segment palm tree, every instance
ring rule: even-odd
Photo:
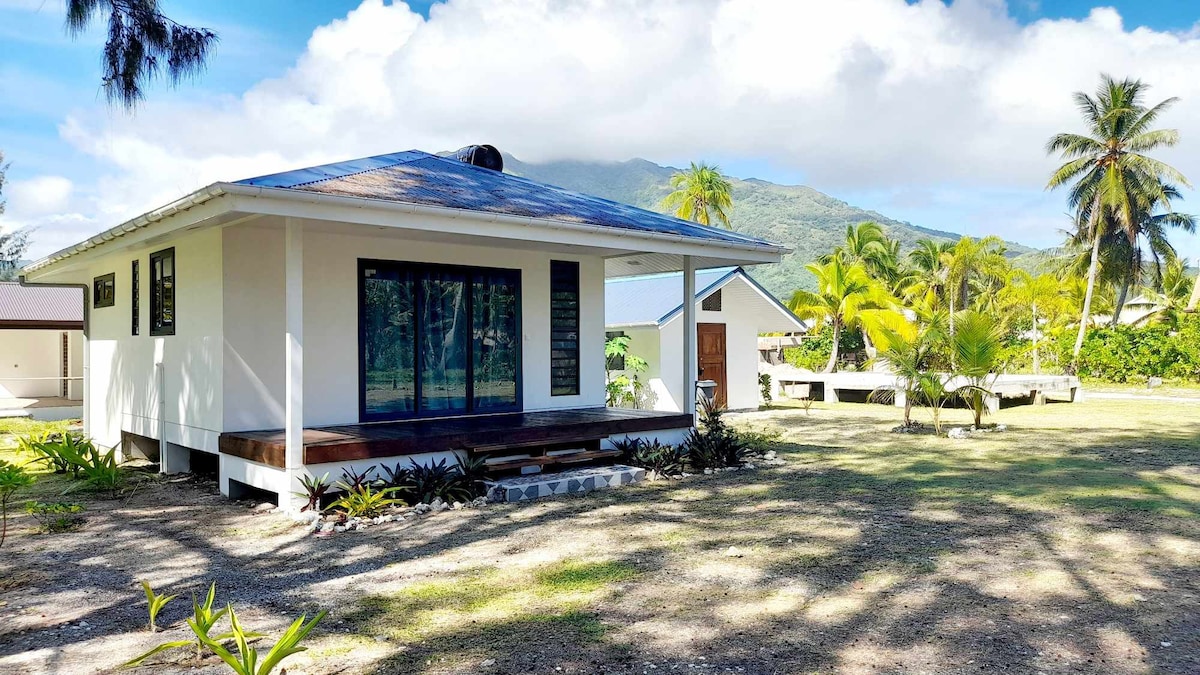
[[[1177,327],[1181,313],[1186,311],[1194,285],[1193,279],[1187,270],[1187,260],[1175,256],[1167,260],[1159,280],[1158,288],[1145,293],[1146,297],[1160,307],[1154,314],[1154,319],[1164,322],[1173,327]]]
[[[922,383],[923,377],[932,370],[938,349],[935,332],[927,330],[919,330],[911,338],[891,330],[885,328],[882,332],[879,360],[884,363],[896,379],[893,388],[872,392],[872,398],[893,400],[897,394],[904,394],[904,427],[912,427],[911,414],[912,406],[921,399],[923,390]]]
[[[967,384],[957,389],[958,395],[966,401],[973,411],[975,428],[981,427],[988,399],[995,395],[989,390],[995,378],[994,370],[998,367],[1002,348],[1002,337],[998,324],[992,316],[981,312],[968,310],[960,313],[957,323],[958,329],[951,339],[952,348],[956,364],[955,373],[967,380]]]
[[[1119,82],[1103,74],[1095,97],[1077,91],[1074,98],[1088,128],[1088,134],[1062,133],[1052,136],[1046,147],[1048,154],[1059,153],[1065,161],[1051,176],[1046,187],[1051,190],[1072,182],[1068,202],[1077,213],[1076,228],[1092,246],[1087,285],[1079,330],[1073,352],[1073,366],[1077,363],[1089,319],[1103,234],[1110,229],[1123,229],[1132,240],[1136,237],[1135,210],[1139,199],[1159,203],[1169,211],[1168,197],[1162,190],[1163,178],[1188,186],[1186,178],[1171,166],[1151,158],[1145,153],[1179,143],[1178,130],[1152,129],[1156,119],[1178,99],[1170,98],[1148,108],[1141,103],[1146,86],[1138,80],[1125,79]]]
[[[155,77],[163,66],[172,84],[197,75],[204,70],[208,58],[219,37],[211,29],[185,26],[160,13],[157,0],[68,0],[66,23],[68,31],[74,38],[84,33],[96,17],[108,13],[107,39],[102,56],[104,92],[110,104],[119,103],[130,110],[144,97],[143,86]]]
[[[890,286],[895,282],[899,274],[899,242],[888,237],[881,225],[871,220],[857,224],[847,226],[845,243],[836,247],[831,253],[821,257],[818,262],[827,263],[834,257],[841,257],[846,263],[862,263],[872,277]]]
[[[972,283],[977,283],[987,287],[995,282],[1006,278],[1011,266],[1004,254],[1005,250],[1004,241],[995,236],[988,236],[978,240],[963,236],[957,243],[942,254],[942,260],[946,273],[947,288],[950,307],[951,326],[950,331],[954,334],[954,315],[956,308],[965,309],[970,303]]]
[[[1041,326],[1043,317],[1051,319],[1057,316],[1067,307],[1068,297],[1061,281],[1052,274],[1042,274],[1035,277],[1026,271],[1018,269],[1012,272],[1006,285],[1000,294],[1000,302],[1021,312],[1029,312],[1031,320],[1031,332],[1033,367],[1035,374],[1040,374],[1040,338],[1043,332]]]
[[[954,246],[949,242],[921,239],[916,242],[916,248],[908,254],[912,272],[903,294],[912,304],[922,299],[933,308],[939,306],[944,296],[947,279],[947,271],[944,264],[944,255]]]
[[[732,206],[732,183],[722,175],[718,166],[692,162],[688,170],[676,172],[670,179],[670,184],[673,190],[661,203],[661,207],[674,213],[676,217],[706,225],[713,225],[714,221],[727,228],[731,227],[728,211]]]
[[[829,323],[833,330],[831,355],[823,372],[833,372],[836,367],[839,354],[839,343],[843,330],[860,328],[876,342],[885,328],[906,334],[912,330],[902,313],[895,309],[896,301],[880,283],[870,277],[865,268],[860,263],[848,264],[837,257],[825,264],[813,263],[806,267],[817,278],[817,291],[795,290],[788,303],[788,308],[801,318]]]
[[[1171,227],[1193,234],[1196,229],[1195,219],[1191,215],[1169,211],[1164,213],[1156,213],[1158,202],[1149,201],[1144,194],[1138,194],[1135,204],[1133,230],[1128,232],[1116,232],[1111,243],[1116,259],[1122,260],[1120,286],[1110,325],[1117,325],[1131,286],[1141,284],[1147,265],[1152,266],[1154,273],[1154,284],[1160,284],[1162,276],[1162,261],[1174,259],[1177,255],[1167,236],[1166,228]],[[1171,185],[1162,185],[1162,191],[1168,200],[1181,198],[1178,189]]]

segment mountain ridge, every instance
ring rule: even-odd
[[[963,235],[921,226],[891,218],[879,212],[858,207],[805,185],[783,185],[757,178],[740,179],[726,176],[733,185],[733,208],[730,215],[732,230],[787,246],[793,250],[780,264],[751,268],[749,273],[775,295],[785,297],[797,288],[813,288],[814,279],[804,266],[844,242],[846,226],[870,220],[881,224],[890,236],[900,241],[903,254],[914,249],[917,239],[956,241]],[[669,180],[679,169],[638,158],[614,162],[593,162],[566,160],[541,163],[527,163],[505,154],[505,171],[530,179],[655,211],[662,200],[670,191]],[[1010,256],[1015,257],[1037,250],[1014,242],[1006,242]]]

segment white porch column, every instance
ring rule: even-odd
[[[303,431],[304,427],[303,398],[303,226],[296,218],[285,218],[285,284],[286,324],[285,371],[286,375],[285,392],[285,466],[286,484],[279,495],[280,506],[291,503],[293,484],[303,467]]]
[[[691,256],[683,256],[683,339],[684,379],[683,412],[696,415],[696,385],[698,368],[696,315],[695,304],[695,279],[696,271],[695,264]]]

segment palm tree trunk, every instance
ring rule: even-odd
[[[1033,348],[1033,364],[1034,374],[1040,374],[1039,334],[1037,306],[1035,301],[1032,305],[1033,334],[1032,332]]]
[[[1093,244],[1089,267],[1088,278],[1078,334],[1074,345],[1072,363],[1072,370],[1077,369],[1079,356],[1090,318],[1091,307],[1097,274],[1100,243],[1100,237],[1098,232],[1093,231]]]
[[[1121,287],[1114,308],[1112,317],[1110,321],[1110,327],[1114,327],[1118,325],[1120,316],[1126,301],[1131,282],[1132,274],[1132,269],[1123,278]]]
[[[834,372],[839,354],[839,346],[842,329],[841,321],[839,317],[834,317],[833,322],[833,341],[830,358],[823,372],[828,373]]]
[[[1186,312],[1196,312],[1200,303],[1200,275],[1198,275],[1188,304],[1186,308]]]

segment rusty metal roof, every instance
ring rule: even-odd
[[[82,329],[84,318],[84,297],[82,288],[43,286],[22,286],[17,282],[0,282],[0,328],[59,329]]]

